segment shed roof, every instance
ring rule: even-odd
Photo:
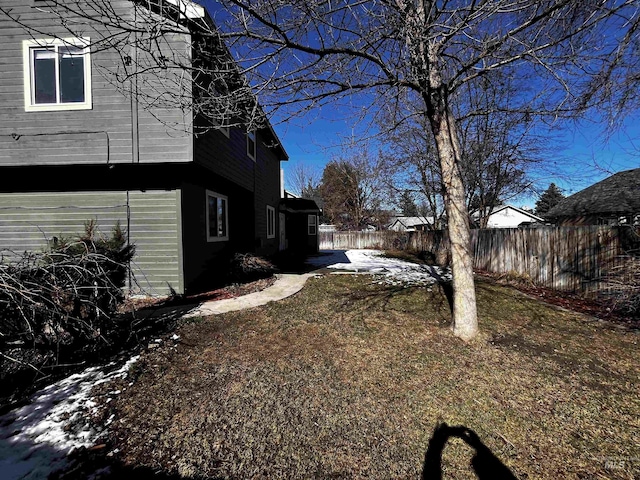
[[[315,201],[311,199],[301,198],[285,198],[280,200],[281,209],[288,212],[297,213],[319,213],[320,209]]]
[[[635,214],[640,212],[640,168],[617,173],[562,200],[545,215],[546,218],[570,217],[586,215],[614,215]]]

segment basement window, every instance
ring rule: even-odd
[[[91,89],[91,67],[89,39],[68,38],[63,39],[23,40],[24,81],[25,111],[33,111],[80,110],[92,108]]]

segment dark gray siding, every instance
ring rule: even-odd
[[[255,201],[257,244],[257,253],[266,256],[275,254],[278,250],[278,230],[279,217],[276,213],[275,220],[275,237],[271,239],[267,238],[267,222],[266,205],[273,206],[277,213],[280,196],[280,164],[279,160],[272,149],[267,147],[263,142],[259,141],[258,146],[256,164]]]
[[[129,228],[130,241],[136,245],[136,255],[131,266],[135,281],[131,287],[133,292],[160,295],[168,293],[169,283],[178,293],[184,289],[180,251],[180,190],[173,191],[121,192],[26,193],[0,194],[0,246],[5,256],[12,257],[25,251],[42,251],[53,237],[74,237],[83,231],[84,222],[92,219],[96,220],[100,231],[107,236],[118,221],[124,229]]]
[[[266,206],[271,205],[277,212],[280,195],[280,160],[272,148],[267,147],[264,132],[257,132],[257,153],[255,161],[247,155],[246,134],[241,129],[231,128],[229,138],[219,131],[211,131],[195,139],[195,162],[201,165],[227,180],[238,185],[252,196],[250,203],[243,200],[245,210],[239,213],[244,224],[237,227],[244,236],[250,235],[251,249],[261,255],[270,255],[276,253],[278,248],[278,215],[276,219],[275,238],[267,240],[266,227]],[[235,250],[240,250],[237,244]]]
[[[195,147],[194,158],[197,163],[209,169],[222,177],[235,183],[247,190],[254,191],[255,185],[254,171],[255,163],[247,154],[246,134],[238,128],[231,128],[229,139],[221,131],[213,130],[195,138]]]
[[[214,286],[228,273],[229,261],[233,253],[254,251],[255,230],[252,216],[254,201],[253,194],[231,182],[211,174],[204,174],[196,183],[184,184],[182,190],[183,259],[184,263],[185,281],[188,291],[201,290]],[[225,241],[209,242],[206,235],[206,190],[226,196],[228,200],[228,223],[229,239]]]
[[[186,162],[192,160],[192,141],[184,126],[191,123],[190,110],[168,105],[147,110],[140,106],[137,120],[133,118],[131,99],[126,93],[131,87],[130,83],[121,83],[113,75],[118,68],[122,68],[120,54],[112,50],[92,52],[92,88],[93,108],[89,110],[25,112],[22,40],[58,36],[65,38],[70,36],[55,17],[35,8],[36,2],[17,2],[13,0],[0,0],[0,6],[8,9],[23,22],[47,33],[32,35],[5,15],[0,15],[0,43],[3,47],[0,51],[0,165],[89,164],[119,163],[136,161],[145,162]],[[105,30],[98,25],[86,25],[83,29],[93,43],[103,35]],[[155,85],[140,79],[139,86],[141,97],[156,96]],[[114,10],[127,14],[132,6],[128,0],[110,1]],[[134,122],[139,125],[140,157],[134,153],[132,135]],[[189,39],[176,37],[177,44],[183,44]]]

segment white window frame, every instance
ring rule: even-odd
[[[93,108],[92,101],[91,57],[90,48],[90,38],[72,38],[56,39],[55,38],[22,40],[23,52],[24,90],[25,111],[29,112],[44,111],[87,110]],[[73,46],[83,48],[84,64],[84,76],[85,98],[84,102],[59,103],[35,104],[34,94],[33,61],[32,50],[45,47],[55,47],[56,51],[61,46]],[[56,62],[56,72],[60,63]],[[60,77],[56,74],[57,83]]]
[[[275,233],[276,227],[276,219],[275,221],[276,215],[275,208],[267,204],[266,209],[267,216],[266,229],[267,235],[266,235],[268,239],[274,239],[276,235]],[[271,217],[270,215],[271,212]]]
[[[219,120],[214,119],[213,122],[218,128],[218,130],[224,134],[227,138],[230,138],[230,127],[223,127],[221,122],[217,121]],[[215,94],[215,96],[219,96],[220,95],[217,89],[213,88],[213,90]]]
[[[317,235],[317,215],[313,214],[309,214],[308,217],[308,235],[313,236]]]
[[[252,160],[256,161],[257,151],[257,135],[255,130],[249,130],[246,132],[247,144],[247,154]],[[251,151],[250,146],[253,141],[253,151]]]
[[[229,206],[228,197],[212,191],[206,189],[205,204],[206,228],[206,232],[207,242],[212,242],[229,241],[229,229],[228,225],[229,221]],[[210,209],[209,200],[210,197],[214,197],[218,200],[225,200],[225,221],[224,230],[227,235],[221,236],[210,236],[210,220],[209,207]]]

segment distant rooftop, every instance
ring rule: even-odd
[[[584,215],[617,215],[634,214],[640,212],[640,168],[617,173],[597,183],[562,200],[546,214],[544,218],[570,217]]]

